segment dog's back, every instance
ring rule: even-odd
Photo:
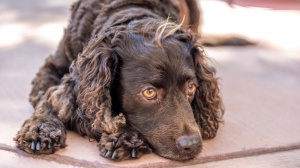
[[[155,0],[102,0],[101,2],[97,0],[82,0],[75,3],[72,7],[72,13],[70,23],[65,32],[65,36],[61,43],[60,48],[57,54],[64,55],[70,60],[74,59],[87,43],[91,37],[102,35],[109,29],[123,24],[127,24],[131,21],[149,18],[156,18],[159,20],[164,20],[168,18],[175,23],[181,23],[182,19],[184,19],[182,27],[189,28],[196,34],[198,29],[200,14],[195,0],[163,0],[159,1]]]

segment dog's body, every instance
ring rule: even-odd
[[[191,0],[180,1],[174,0],[101,0],[80,0],[73,5],[70,24],[54,56],[49,56],[33,82],[33,88],[30,95],[30,100],[35,110],[33,114],[23,125],[16,137],[17,147],[30,153],[51,153],[65,146],[66,134],[66,128],[74,130],[82,135],[95,139],[99,144],[100,152],[102,156],[117,160],[139,157],[143,154],[153,151],[161,156],[177,160],[185,160],[193,158],[201,151],[202,139],[213,138],[216,134],[223,113],[222,104],[217,83],[213,69],[208,66],[204,54],[195,43],[196,38],[185,29],[190,28],[194,34],[197,34],[199,19],[199,13],[196,2]],[[171,22],[165,20],[170,17]],[[183,23],[179,25],[174,23]]]

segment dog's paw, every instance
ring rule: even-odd
[[[48,154],[53,153],[57,150],[66,146],[65,144],[66,136],[66,131],[63,125],[60,121],[56,119],[52,120],[35,120],[29,119],[27,120],[26,120],[21,129],[17,134],[15,138],[14,137],[14,141],[16,141],[16,146],[20,149],[25,151],[29,153],[42,154]]]
[[[141,137],[138,133],[134,132],[131,132],[127,131],[129,132],[124,132],[112,134],[107,134],[103,133],[101,137],[101,139],[98,146],[99,146],[100,150],[100,155],[106,158],[109,158],[113,160],[124,160],[136,158],[140,158],[143,154],[151,153],[152,151],[151,149],[143,137]]]

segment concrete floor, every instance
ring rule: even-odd
[[[214,59],[221,85],[226,111],[224,118],[225,122],[216,138],[204,142],[204,151],[194,160],[184,163],[167,160],[153,154],[145,155],[140,159],[115,163],[100,157],[95,142],[90,142],[73,132],[68,132],[67,147],[51,155],[34,156],[17,150],[12,139],[25,119],[29,117],[33,110],[28,101],[28,95],[31,87],[30,82],[48,54],[53,53],[63,32],[63,27],[66,27],[69,14],[68,9],[73,0],[47,0],[41,1],[37,0],[21,1],[1,0],[0,7],[1,12],[0,19],[0,146],[0,167],[37,167],[41,165],[45,167],[172,167],[176,166],[191,167],[300,167],[300,121],[300,23],[300,12],[293,8],[273,9],[235,6],[231,8],[223,2],[204,0],[202,2],[205,23],[203,33],[208,34],[238,34],[243,35],[257,42],[257,46],[239,47],[225,47],[205,48],[208,55]]]

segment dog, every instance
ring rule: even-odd
[[[48,57],[32,82],[33,87],[30,96],[30,101],[35,110],[30,118],[26,120],[14,139],[18,148],[29,153],[38,154],[50,154],[66,146],[66,129],[74,130],[82,136],[86,136],[97,141],[101,156],[117,161],[135,158],[139,158],[144,154],[152,152],[169,159],[181,161],[185,161],[195,157],[202,151],[202,140],[212,138],[216,136],[224,111],[214,68],[210,66],[202,48],[197,42],[198,38],[198,27],[200,23],[200,13],[195,0],[80,0],[73,4],[70,22],[55,54]]]

